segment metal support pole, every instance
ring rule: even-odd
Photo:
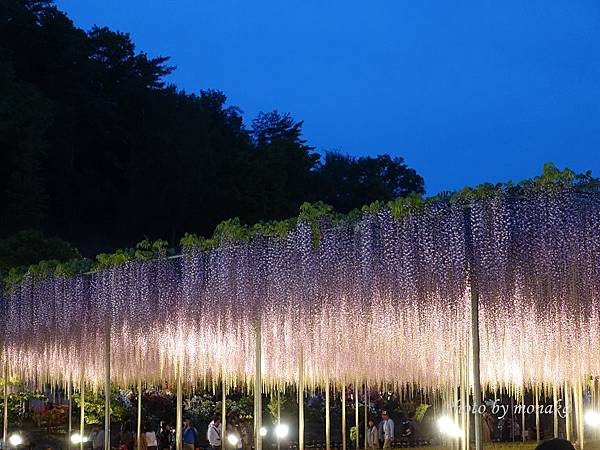
[[[539,443],[541,439],[540,420],[539,403],[539,386],[537,383],[535,386],[535,412],[536,434],[536,441],[539,445]]]
[[[553,436],[555,439],[559,438],[559,432],[558,409],[558,390],[555,383],[552,387],[553,395]]]
[[[472,273],[470,278],[471,298],[471,324],[472,348],[473,392],[473,410],[478,411],[482,401],[481,396],[480,371],[479,326],[479,295]],[[475,450],[483,450],[481,422],[481,415],[477,413],[474,416],[474,424]]]
[[[468,450],[470,441],[469,436],[469,428],[467,425],[467,418],[469,414],[469,402],[467,398],[468,384],[468,377],[467,359],[466,354],[461,353],[459,367],[459,372],[460,384],[458,388],[458,396],[460,403],[460,407],[457,413],[458,415],[458,420],[462,429],[462,439],[458,442],[460,450]]]
[[[255,374],[254,397],[255,410],[256,412],[254,420],[255,446],[255,450],[262,450],[262,437],[260,431],[262,427],[262,372],[261,329],[261,324],[260,320],[257,320],[255,326]]]
[[[479,296],[474,259],[474,255],[473,232],[471,228],[472,221],[471,212],[471,208],[465,210],[465,229],[466,255],[468,275],[468,281],[471,297],[471,350],[472,380],[473,410],[478,411],[482,401],[480,366],[480,350],[479,327]],[[477,412],[474,416],[474,430],[475,450],[483,450],[481,415]],[[460,399],[464,406],[468,406],[468,399]]]
[[[359,443],[360,442],[359,435],[359,402],[358,395],[359,389],[358,384],[358,380],[356,380],[355,383],[354,387],[355,405],[355,420],[356,438],[356,442],[355,442],[357,450],[360,448]]]
[[[277,426],[280,427],[281,425],[281,406],[280,391],[278,386],[277,391]],[[278,434],[277,439],[277,449],[280,450],[281,439]]]
[[[341,399],[342,417],[342,424],[341,428],[342,436],[342,450],[347,450],[346,426],[346,386],[345,381],[342,385],[342,395]]]
[[[511,392],[511,422],[512,426],[510,427],[511,431],[511,438],[512,442],[515,442],[515,429],[514,425],[515,423],[514,404],[514,400]]]
[[[67,387],[68,410],[68,424],[67,445],[68,449],[71,449],[72,443],[71,445],[72,425],[72,382],[69,376]]]
[[[226,404],[226,391],[225,378],[222,374],[222,397],[221,420],[222,426],[221,431],[221,446],[222,450],[226,450],[226,433],[227,427]]]
[[[141,450],[141,430],[142,408],[142,384],[139,378],[137,388],[137,413],[136,446],[137,450]]]
[[[83,370],[81,374],[80,385],[80,450],[84,450],[84,444],[85,422],[85,390]]]
[[[567,382],[565,382],[564,389],[564,401],[566,410],[565,417],[565,430],[566,440],[570,441],[572,436],[572,415],[571,394],[570,389]]]
[[[298,394],[299,420],[298,433],[298,450],[304,450],[304,384],[304,365],[303,350],[301,350],[299,357],[299,371]]]
[[[325,389],[325,432],[326,450],[330,450],[330,384],[329,379],[327,379]]]
[[[365,382],[364,387],[364,448],[367,449],[367,443],[368,423],[368,407],[369,403],[368,384],[369,383]]]
[[[452,393],[448,396],[453,398],[449,404],[458,406],[462,400],[460,400],[461,385],[464,384],[463,380],[462,362],[464,358],[461,356],[461,361],[459,365],[459,372],[460,385],[452,388]],[[455,423],[460,423],[462,426],[464,413],[464,408],[450,408],[454,410],[453,414]],[[464,449],[464,436],[465,430],[463,430],[463,438],[460,443],[455,440],[457,439],[452,440],[450,448],[453,450]]]
[[[104,388],[105,400],[105,413],[104,436],[104,450],[111,450],[110,441],[110,423],[111,419],[110,412],[111,386],[111,368],[110,364],[111,342],[111,332],[110,334],[111,327],[109,322],[106,329],[105,338],[105,384]]]
[[[182,430],[183,426],[182,415],[183,406],[182,383],[182,362],[178,360],[177,367],[177,400],[176,423],[176,450],[182,450]]]
[[[522,387],[521,400],[522,407],[521,418],[521,438],[522,442],[526,442],[525,431],[525,411],[526,407],[525,402],[525,386]]]
[[[584,431],[583,408],[583,389],[581,380],[578,380],[576,384],[573,387],[573,392],[575,401],[576,415],[577,444],[579,449],[583,450],[585,441]]]
[[[592,405],[595,409],[596,411],[600,410],[599,400],[600,402],[599,388],[600,386],[598,377],[594,377],[593,380],[593,387],[591,391],[593,393],[592,400]],[[600,429],[596,428],[594,431],[594,439],[597,440],[600,438]]]
[[[8,360],[6,352],[6,348],[4,351],[4,387],[3,392],[4,396],[3,413],[3,444],[2,448],[5,449],[8,447],[8,414],[9,392],[9,379]]]

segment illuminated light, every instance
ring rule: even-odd
[[[227,442],[228,440],[229,444],[235,447],[239,442],[239,438],[237,435],[233,434],[229,434],[227,437]]]
[[[281,439],[286,438],[289,432],[289,427],[285,424],[280,424],[276,426],[275,430],[275,434],[277,438]]]
[[[76,433],[72,434],[70,439],[73,444],[79,444],[82,442],[87,442],[88,440],[84,435],[83,440],[80,434],[79,433]]]
[[[260,430],[260,434],[262,437],[266,436],[268,431],[266,427],[261,427]]]
[[[22,436],[18,434],[14,433],[16,434],[12,434],[9,438],[9,442],[11,446],[16,447],[21,445],[24,441]]]
[[[463,433],[460,427],[457,426],[452,419],[446,416],[442,416],[437,420],[437,424],[439,431],[443,434],[448,436],[452,438],[460,438]]]
[[[584,420],[587,425],[593,427],[598,427],[600,424],[600,415],[597,411],[589,410],[585,412],[584,416]]]

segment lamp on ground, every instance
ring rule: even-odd
[[[13,433],[15,434],[10,435],[9,440],[8,438],[9,444],[13,447],[17,447],[23,444],[24,440],[22,436],[17,433]]]
[[[442,416],[437,421],[437,425],[440,432],[445,435],[452,438],[460,438],[463,433],[460,427],[457,426],[452,419],[446,416]]]
[[[283,439],[288,436],[289,431],[289,427],[285,424],[278,424],[275,429],[275,434],[278,439]]]
[[[592,427],[596,427],[600,426],[600,414],[597,412],[593,410],[589,410],[585,412],[584,416],[584,420],[587,425]]]
[[[239,441],[239,439],[237,435],[235,434],[230,434],[227,436],[227,440],[231,446],[236,447]]]
[[[72,434],[70,439],[73,444],[79,444],[83,442],[87,442],[89,440],[84,436],[82,437],[79,433],[75,433],[73,434]]]

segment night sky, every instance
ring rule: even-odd
[[[402,157],[425,177],[428,195],[486,181],[516,181],[539,174],[545,161],[580,171],[590,169],[600,177],[600,2],[596,0],[566,0],[438,1],[378,0],[374,1],[278,0],[57,0],[57,5],[85,30],[95,24],[130,33],[138,48],[153,56],[166,55],[177,68],[168,80],[189,92],[210,88],[225,91],[230,103],[243,109],[247,124],[259,111],[280,110],[304,121],[305,136],[319,151],[338,150],[355,155],[390,153]]]

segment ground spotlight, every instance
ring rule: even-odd
[[[584,420],[587,425],[593,427],[598,427],[600,424],[600,415],[597,411],[589,410],[585,412],[584,416]]]
[[[13,447],[17,447],[24,443],[23,437],[19,434],[15,433],[9,436],[9,444]]]
[[[437,424],[438,428],[441,433],[453,438],[458,438],[462,436],[462,432],[461,428],[456,425],[452,419],[446,416],[442,416],[437,420]]]
[[[275,434],[278,439],[281,439],[286,438],[289,432],[289,427],[285,424],[280,424],[276,426],[275,430]]]
[[[70,439],[73,444],[79,444],[83,442],[87,442],[87,440],[85,436],[82,437],[79,433],[75,433],[73,434],[72,434]]]
[[[237,435],[233,434],[229,434],[227,437],[227,439],[230,445],[236,447],[239,441],[239,439]]]
[[[267,431],[268,431],[266,427],[261,427],[260,430],[260,436],[264,437],[265,436],[267,435]]]

